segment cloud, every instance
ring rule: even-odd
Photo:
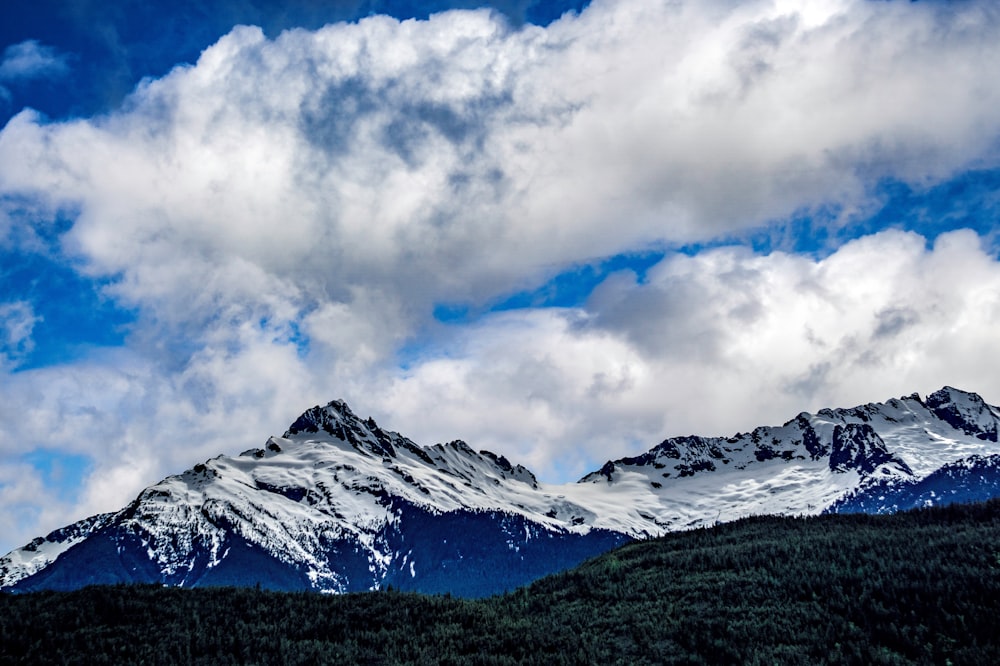
[[[760,255],[738,248],[720,248],[694,256],[668,255],[639,282],[626,272],[609,276],[584,307],[516,310],[492,314],[470,325],[447,327],[403,367],[375,366],[370,358],[343,366],[299,349],[290,331],[250,321],[236,326],[240,344],[204,344],[179,368],[121,349],[83,362],[7,374],[0,386],[0,447],[8,460],[18,460],[28,442],[91,460],[84,482],[73,497],[63,498],[52,489],[35,494],[43,513],[62,522],[121,507],[145,485],[221,452],[236,453],[284,430],[296,414],[315,403],[344,395],[358,411],[425,444],[461,438],[529,465],[545,478],[573,480],[610,458],[640,453],[665,437],[690,433],[728,435],[762,424],[778,424],[802,410],[851,405],[919,391],[926,394],[949,382],[978,391],[995,404],[1000,386],[989,364],[1000,319],[1000,261],[983,251],[977,235],[964,231],[942,235],[931,248],[916,234],[889,231],[855,240],[822,260],[779,253]],[[343,335],[346,345],[372,331],[350,328],[345,312],[318,311],[311,326]],[[32,521],[8,537],[12,546],[39,533]],[[376,359],[382,344],[375,338],[371,352]]]
[[[846,394],[865,400],[891,396],[908,384],[925,386],[936,377],[967,375],[969,384],[984,387],[994,384],[985,372],[975,371],[976,360],[989,352],[981,336],[994,324],[999,312],[997,261],[982,249],[978,236],[966,230],[943,234],[928,251],[925,239],[915,234],[887,231],[852,241],[822,261],[777,252],[763,257],[740,249],[720,249],[693,256],[671,255],[648,273],[646,283],[611,278],[591,297],[588,325],[623,336],[645,356],[676,369],[688,366],[743,387],[757,385],[763,388],[762,399],[818,405],[840,402]],[[717,382],[701,381],[708,397]],[[775,413],[774,409],[761,409],[749,404],[751,413]]]
[[[995,328],[996,265],[969,234],[943,235],[929,251],[921,237],[891,231],[854,241],[824,259],[726,248],[666,258],[642,279],[624,272],[607,277],[582,308],[512,311],[446,327],[433,319],[434,306],[467,303],[476,311],[595,258],[701,241],[714,243],[821,208],[842,211],[833,226],[877,204],[874,183],[893,178],[919,191],[967,169],[998,166],[1000,90],[990,64],[1000,60],[1000,12],[990,3],[599,1],[548,26],[515,28],[488,11],[443,13],[421,22],[378,17],[266,38],[260,29],[239,26],[202,53],[197,63],[143,82],[118,111],[97,117],[56,123],[24,110],[0,130],[0,214],[7,243],[43,238],[64,263],[103,287],[103,295],[136,314],[122,349],[94,350],[73,363],[5,373],[0,388],[1,443],[13,457],[42,442],[93,461],[71,514],[114,509],[149,482],[219,452],[239,452],[282,430],[303,408],[338,396],[423,443],[458,437],[508,454],[553,477],[581,474],[592,461],[642,450],[667,433],[732,431],[818,407],[956,384],[1000,395],[981,360]],[[6,334],[27,344],[23,326]]]
[[[745,3],[653,4],[636,1],[598,4],[545,28],[511,29],[489,12],[450,12],[422,22],[377,17],[311,32],[291,30],[270,41],[257,29],[239,27],[206,51],[197,64],[141,86],[121,113],[91,121],[44,125],[27,112],[15,118],[0,137],[0,182],[5,190],[52,198],[81,211],[66,245],[94,274],[123,276],[118,296],[156,309],[170,321],[205,316],[187,303],[200,296],[247,302],[241,287],[249,276],[255,290],[302,296],[296,307],[310,307],[315,293],[348,305],[358,290],[390,294],[423,313],[436,300],[481,302],[541,278],[553,267],[655,244],[711,239],[833,201],[847,208],[865,205],[867,184],[885,176],[926,183],[973,164],[996,161],[999,92],[985,64],[995,60],[1000,22],[990,4],[822,3]]]
[[[9,542],[5,541],[4,546],[11,548],[22,545],[39,534],[35,533],[39,524],[52,525],[65,517],[68,508],[65,504],[56,502],[42,510],[37,499],[46,495],[45,485],[36,470],[27,464],[5,464],[0,469],[0,504],[6,508],[0,514],[0,531],[15,538]]]
[[[41,78],[55,78],[63,76],[68,73],[69,69],[66,56],[58,53],[53,47],[42,45],[36,40],[27,40],[7,47],[0,62],[0,81],[13,82]]]
[[[3,547],[12,548],[62,524],[100,512],[118,509],[148,484],[222,452],[233,454],[263,443],[268,434],[281,434],[294,416],[308,406],[316,391],[307,368],[297,356],[293,346],[276,343],[270,331],[243,329],[240,349],[202,348],[179,370],[127,350],[105,350],[77,363],[3,373],[0,385],[0,453],[7,468],[30,465],[38,450],[57,451],[86,463],[80,485],[69,489],[36,473],[16,483],[9,476],[0,477],[0,497],[31,497],[38,520],[25,520],[3,532]],[[21,492],[28,481],[45,489]]]
[[[32,330],[39,320],[35,314],[30,303],[22,301],[0,303],[0,368],[11,368],[16,366],[33,348]]]
[[[416,426],[406,431],[416,438],[435,440],[448,432],[530,463],[544,475],[583,474],[609,458],[637,454],[670,435],[730,435],[759,425],[780,424],[800,411],[884,400],[918,391],[928,393],[949,382],[978,391],[995,403],[1000,386],[989,362],[1000,317],[1000,261],[984,251],[976,234],[964,230],[941,235],[931,249],[917,234],[889,231],[854,240],[822,260],[780,253],[761,255],[739,248],[720,248],[694,256],[670,255],[652,269],[641,284],[629,272],[611,275],[583,308],[501,312],[457,333],[441,350],[397,377],[378,407],[387,417]]]

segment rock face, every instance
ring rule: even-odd
[[[813,514],[825,511],[889,511],[943,501],[978,499],[994,495],[999,482],[997,433],[1000,411],[973,394],[946,387],[923,400],[917,395],[852,408],[803,413],[781,426],[760,428],[728,438],[681,437],[668,439],[641,455],[610,461],[575,484],[541,484],[529,470],[489,451],[476,451],[460,440],[425,447],[356,415],[341,400],[307,410],[283,434],[237,456],[220,456],[147,488],[123,510],[90,518],[42,537],[0,559],[0,589],[71,589],[92,583],[153,582],[174,585],[257,585],[278,589],[306,589],[337,593],[386,587],[477,596],[501,592],[575,564],[624,542],[755,514]]]

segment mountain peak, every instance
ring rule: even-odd
[[[294,421],[282,437],[286,439],[323,432],[335,439],[349,444],[356,449],[367,451],[375,455],[392,458],[396,457],[396,447],[401,445],[411,449],[420,448],[397,433],[382,429],[373,418],[362,419],[353,412],[344,400],[337,399],[324,406],[315,406],[307,410]]]
[[[925,404],[936,416],[959,431],[985,441],[998,442],[998,423],[1000,423],[1000,415],[977,394],[963,391],[948,385],[926,397]]]
[[[456,591],[469,580],[479,594],[500,591],[624,541],[766,513],[803,515],[852,506],[896,506],[908,487],[920,501],[936,502],[959,483],[961,497],[986,496],[998,487],[1000,410],[976,395],[947,386],[922,400],[916,395],[848,408],[804,412],[780,426],[763,426],[729,437],[673,437],[637,456],[610,461],[578,482],[559,485],[538,482],[528,469],[492,452],[478,451],[459,439],[424,447],[353,412],[342,399],[305,410],[283,435],[237,457],[219,456],[150,487],[119,512],[83,521],[0,558],[0,588],[37,589],[126,580],[184,585],[247,584],[256,581],[284,589],[356,590],[391,585],[431,591]]]
[[[322,430],[334,436],[338,425],[342,425],[346,423],[360,423],[360,419],[355,415],[345,401],[338,399],[330,402],[324,406],[315,406],[302,413],[289,427],[284,436],[286,438],[303,433],[317,433]]]

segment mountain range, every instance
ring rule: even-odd
[[[531,471],[489,451],[476,451],[461,440],[426,447],[357,415],[341,400],[306,410],[283,434],[237,456],[219,456],[147,488],[120,511],[94,516],[40,537],[0,559],[0,590],[73,589],[97,583],[148,582],[180,586],[235,585],[338,593],[387,588],[480,597],[515,588],[628,542],[760,514],[805,515],[835,512],[887,513],[913,507],[1000,496],[1000,410],[973,393],[946,387],[923,398],[917,394],[851,408],[802,413],[780,426],[765,426],[729,437],[670,437],[643,454],[611,461],[573,484],[540,483]]]

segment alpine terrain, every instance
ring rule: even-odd
[[[220,456],[147,488],[121,511],[94,516],[39,538],[0,559],[0,590],[73,589],[95,583],[150,582],[181,586],[234,585],[341,592],[386,588],[481,596],[512,589],[547,574],[567,568],[625,542],[759,514],[807,515],[834,512],[886,513],[917,506],[984,499],[1000,495],[1000,410],[975,394],[947,387],[922,399],[917,395],[846,409],[824,409],[815,414],[802,413],[781,426],[759,428],[727,438],[681,437],[667,439],[642,455],[611,461],[574,484],[541,484],[529,470],[489,451],[477,452],[461,441],[425,447],[356,415],[341,400],[307,410],[280,436],[234,457]]]

